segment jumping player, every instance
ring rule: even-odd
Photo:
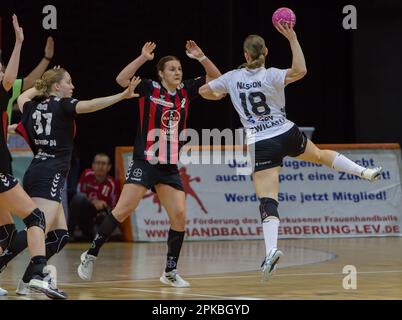
[[[288,155],[299,159],[325,165],[336,170],[350,173],[368,180],[378,179],[382,168],[369,169],[358,165],[344,156],[332,150],[321,150],[304,135],[293,122],[286,119],[284,90],[285,86],[304,77],[307,71],[303,53],[292,26],[277,24],[276,29],[289,40],[293,56],[292,65],[290,69],[265,68],[265,61],[268,51],[263,38],[257,35],[249,35],[244,42],[244,54],[246,61],[243,68],[228,72],[219,78],[201,87],[199,93],[206,99],[215,99],[217,95],[229,93],[233,104],[236,109],[247,132],[247,143],[255,152],[253,179],[254,187],[260,202],[260,211],[266,249],[266,256],[262,264],[263,279],[268,280],[277,266],[278,259],[283,255],[277,248],[278,228],[279,224],[278,203],[279,175],[283,158]]]

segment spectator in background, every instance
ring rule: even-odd
[[[70,203],[70,212],[68,224],[69,233],[74,239],[77,227],[82,231],[83,238],[79,240],[91,240],[94,236],[97,230],[96,226],[100,224],[105,216],[115,207],[120,194],[120,189],[119,184],[114,178],[109,175],[112,166],[109,156],[103,153],[97,153],[94,158],[91,169],[87,169],[81,174],[78,185],[78,192],[73,197]]]

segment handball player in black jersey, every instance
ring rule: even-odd
[[[17,17],[13,14],[13,23],[16,39],[14,49],[4,74],[0,73],[0,181],[0,273],[7,265],[2,263],[15,250],[19,249],[15,247],[16,229],[10,211],[22,218],[26,226],[25,247],[28,246],[31,256],[30,267],[32,275],[30,280],[27,286],[32,289],[40,291],[44,293],[49,297],[55,299],[65,298],[57,289],[52,282],[51,278],[44,274],[44,269],[46,265],[45,248],[45,236],[44,232],[46,227],[45,215],[25,192],[18,182],[10,173],[10,159],[6,142],[8,118],[7,113],[7,103],[10,97],[9,93],[17,76],[19,64],[21,47],[24,39],[23,30],[19,26]],[[0,295],[6,295],[7,291],[0,288]]]
[[[17,130],[26,139],[33,151],[34,157],[24,176],[23,182],[24,188],[40,209],[46,212],[46,256],[47,260],[62,249],[68,241],[68,235],[64,212],[61,202],[61,194],[64,183],[69,170],[75,132],[75,118],[78,114],[94,112],[103,109],[120,101],[139,96],[133,92],[140,81],[136,76],[131,80],[129,86],[121,93],[112,96],[83,101],[73,100],[72,95],[74,87],[69,73],[65,69],[59,68],[46,71],[40,79],[36,81],[34,87],[24,92],[18,99],[18,104],[22,114],[21,124]],[[29,293],[27,285],[32,277],[32,269],[29,265],[17,289],[17,294],[24,295]]]
[[[179,59],[173,56],[166,56],[160,59],[157,65],[159,81],[142,80],[137,89],[140,95],[138,128],[136,136],[132,161],[127,172],[125,184],[118,202],[111,215],[106,217],[93,241],[90,249],[82,254],[81,263],[78,268],[78,275],[85,280],[90,280],[92,276],[93,266],[101,247],[107,240],[119,222],[123,222],[136,208],[148,189],[155,190],[169,217],[170,225],[167,242],[168,250],[167,254],[166,267],[160,279],[162,283],[176,287],[188,287],[190,284],[177,274],[177,264],[185,233],[186,215],[185,195],[177,166],[180,147],[179,135],[186,127],[186,122],[189,110],[189,105],[192,100],[198,97],[198,89],[204,84],[220,76],[220,72],[212,62],[204,54],[194,41],[186,41],[186,52],[189,57],[198,60],[205,69],[206,76],[182,81],[183,73]],[[141,55],[124,68],[116,78],[119,85],[125,87],[129,84],[129,80],[146,61],[153,60],[156,43],[148,42],[143,46]]]

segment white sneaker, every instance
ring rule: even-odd
[[[276,248],[272,248],[269,253],[267,257],[264,260],[261,266],[262,270],[262,280],[264,281],[268,281],[278,266],[278,264],[277,264],[279,260],[283,255],[281,251]]]
[[[31,291],[29,287],[29,283],[25,283],[22,279],[19,282],[16,290],[16,294],[19,295],[23,296],[27,295],[31,293]]]
[[[81,262],[77,270],[79,277],[83,280],[87,280],[87,281],[91,280],[93,271],[93,266],[95,261],[97,257],[92,255],[87,254],[87,250],[81,254],[80,260],[81,258]]]
[[[160,279],[161,282],[167,285],[170,285],[174,287],[182,288],[186,287],[190,287],[190,286],[189,282],[185,281],[180,275],[179,276],[176,269],[169,272],[164,272]]]
[[[4,296],[8,294],[8,291],[4,289],[0,288],[0,296]]]
[[[376,167],[374,168],[367,168],[364,170],[363,171],[361,175],[364,179],[366,179],[370,181],[378,180],[380,178],[381,170],[382,172],[382,167]]]
[[[68,297],[66,293],[58,289],[53,280],[49,274],[43,274],[41,275],[34,275],[32,279],[31,279],[29,283],[29,287],[32,291],[44,293],[46,296],[52,299],[67,299],[67,296]]]

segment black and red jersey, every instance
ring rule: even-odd
[[[7,148],[7,128],[8,124],[7,107],[9,98],[8,92],[4,89],[2,81],[0,83],[0,173],[9,174],[10,168],[10,161],[9,152]]]
[[[139,107],[139,117],[138,128],[134,146],[133,159],[142,159],[150,161],[154,161],[163,164],[169,163],[173,164],[178,162],[179,153],[180,147],[184,144],[183,131],[186,127],[189,106],[191,101],[198,97],[198,90],[205,82],[205,77],[200,77],[195,79],[185,80],[178,87],[175,92],[170,92],[162,86],[160,82],[149,80],[142,80],[140,84],[136,87],[136,92],[140,94]]]
[[[60,172],[67,173],[70,167],[73,145],[73,141],[75,134],[75,127],[76,107],[78,100],[71,98],[60,98],[53,96],[41,101],[30,101],[25,103],[23,107],[23,113],[21,121],[23,126],[24,132],[20,132],[31,146],[34,156],[30,166],[35,166],[39,165]]]

